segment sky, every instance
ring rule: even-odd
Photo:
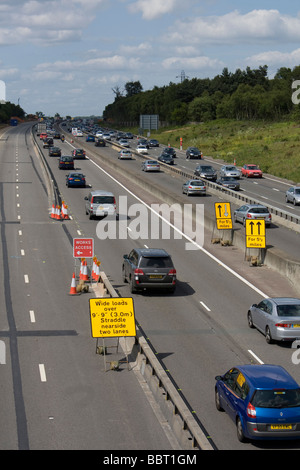
[[[250,2],[237,0],[0,0],[0,78],[5,84],[5,99],[22,107],[27,114],[41,112],[50,117],[58,113],[62,116],[101,116],[106,106],[114,101],[116,88],[123,92],[126,82],[139,81],[145,91],[175,83],[180,83],[182,74],[187,78],[213,78],[226,68],[234,73],[236,69],[257,68],[261,65],[267,65],[270,79],[282,67],[294,67],[300,64],[300,1],[254,0]]]

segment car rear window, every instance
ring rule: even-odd
[[[140,268],[144,267],[144,268],[148,267],[155,268],[171,268],[174,266],[170,257],[142,257],[140,261]]]
[[[249,210],[251,211],[249,212],[257,214],[262,214],[269,213],[269,212],[267,208],[253,208]]]
[[[300,305],[278,305],[277,308],[277,312],[278,316],[283,317],[300,317]]]
[[[193,186],[200,186],[204,184],[202,181],[197,181],[199,182],[195,181],[190,182],[190,185]]]
[[[110,204],[114,204],[114,197],[112,196],[94,196],[93,199],[93,203],[98,204],[102,204],[106,203]]]
[[[300,407],[300,389],[274,389],[272,390],[257,390],[252,398],[251,403],[254,407],[269,408],[281,408]]]

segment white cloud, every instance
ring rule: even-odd
[[[140,11],[142,13],[142,17],[147,20],[152,20],[167,13],[169,13],[174,10],[174,9],[183,2],[176,0],[138,0],[129,6],[130,12],[136,12]]]
[[[222,16],[218,16],[198,17],[183,21],[179,20],[172,27],[172,31],[165,36],[165,40],[171,43],[173,42],[178,44],[181,41],[187,44],[193,44],[199,42],[202,44],[234,44],[251,43],[273,42],[277,43],[282,42],[296,42],[300,40],[300,18],[281,14],[278,10],[254,10],[243,15],[236,10]]]
[[[176,70],[181,68],[185,68],[191,70],[198,70],[204,68],[218,68],[225,65],[222,62],[216,59],[212,59],[204,56],[198,57],[189,57],[185,58],[181,57],[171,57],[163,60],[162,65],[165,69],[171,69]]]
[[[247,63],[254,65],[258,65],[265,64],[273,66],[275,65],[279,67],[284,66],[288,67],[288,66],[292,67],[300,64],[300,48],[299,48],[291,52],[269,51],[262,52],[251,56],[246,58]]]

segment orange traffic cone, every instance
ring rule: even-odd
[[[55,207],[53,203],[52,205],[51,218],[55,219]]]
[[[63,202],[65,201],[62,201],[61,216],[62,219],[65,220],[69,220],[68,210],[68,206]]]
[[[72,279],[71,286],[69,294],[72,295],[77,294],[76,287],[75,273],[73,273]]]
[[[89,279],[87,267],[87,263],[88,262],[84,261],[83,266],[82,275],[81,279],[84,281],[89,281]]]

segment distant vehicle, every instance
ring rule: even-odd
[[[102,136],[103,139],[110,141],[111,139],[111,134],[108,132],[104,132]]]
[[[165,164],[174,165],[174,159],[171,154],[163,153],[158,157],[158,161],[165,163]]]
[[[109,215],[117,215],[116,201],[113,193],[102,190],[97,190],[89,193],[89,195],[85,197],[85,207],[86,213],[89,217],[91,219],[95,217],[103,217]]]
[[[256,328],[265,335],[267,343],[271,343],[275,341],[285,341],[292,342],[296,340],[300,340],[300,299],[294,298],[279,297],[277,298],[270,298],[262,300],[257,304],[253,304],[248,311],[247,317],[249,328]]]
[[[148,154],[148,149],[146,145],[140,144],[136,147],[136,151],[141,154]]]
[[[83,132],[79,129],[77,131],[77,137],[82,137],[83,136]]]
[[[236,166],[232,165],[223,165],[220,169],[220,176],[225,176],[239,179],[241,176],[241,172]]]
[[[205,196],[206,194],[206,184],[201,180],[197,179],[195,180],[189,180],[183,184],[182,189],[182,193],[188,195],[186,196],[195,195],[201,195]]]
[[[132,152],[128,149],[123,149],[118,152],[118,159],[132,159]]]
[[[67,169],[69,170],[74,169],[74,160],[72,156],[61,155],[59,161],[58,165],[59,169]]]
[[[255,177],[262,178],[262,172],[258,167],[257,165],[251,164],[245,164],[242,168],[241,170],[242,176],[249,177]]]
[[[125,147],[129,148],[130,146],[129,141],[128,143],[127,139],[125,139],[121,138],[120,140],[119,138],[119,144]]]
[[[60,158],[61,154],[61,149],[58,147],[54,147],[54,146],[49,148],[49,156],[59,156]]]
[[[176,156],[176,152],[174,148],[172,147],[166,147],[164,148],[162,153],[166,153],[170,154],[174,159]]]
[[[84,187],[86,186],[86,182],[85,177],[82,173],[77,172],[73,171],[75,172],[71,172],[67,175],[66,176],[66,183],[67,187]]]
[[[149,143],[149,147],[159,147],[159,141],[155,139],[151,139],[147,142]]]
[[[86,142],[95,142],[95,136],[91,134],[88,134],[86,137]]]
[[[194,170],[194,175],[208,180],[215,181],[217,180],[217,173],[215,169],[210,165],[197,165],[195,171]]]
[[[97,138],[95,142],[95,146],[101,147],[105,147],[106,145],[106,143],[104,139],[102,138]]]
[[[47,138],[47,133],[45,132],[41,132],[40,135],[40,140],[43,140]]]
[[[176,270],[169,254],[163,249],[141,248],[143,249],[134,249],[127,255],[123,255],[122,273],[123,281],[130,283],[131,294],[145,289],[164,289],[174,293],[176,286]]]
[[[82,149],[77,148],[73,150],[72,155],[74,159],[84,159],[86,158],[86,154],[84,150]]]
[[[149,150],[149,143],[147,139],[143,138],[138,138],[138,144],[139,144],[146,146]]]
[[[50,138],[48,137],[44,139],[43,142],[43,148],[48,148],[54,145],[53,140],[53,138]]]
[[[235,178],[228,176],[221,176],[220,178],[216,180],[216,182],[217,184],[227,188],[228,189],[236,190],[240,190],[240,183]]]
[[[300,204],[300,186],[295,186],[291,187],[286,191],[285,200],[287,202],[292,202],[295,206],[298,204]]]
[[[103,131],[101,130],[100,130],[96,132],[96,137],[101,137],[101,139],[103,135]]]
[[[126,134],[125,132],[125,138],[128,139],[133,139],[133,134],[131,132],[127,132]]]
[[[60,133],[56,131],[53,133],[53,138],[56,139],[60,139],[61,137]]]
[[[226,373],[215,377],[215,403],[218,411],[226,411],[236,426],[237,438],[241,442],[258,439],[287,439],[300,438],[300,386],[282,366],[266,364],[247,364],[230,368]]]
[[[152,171],[160,171],[160,165],[158,161],[154,160],[145,160],[142,164],[142,171],[147,171],[145,172]]]
[[[246,223],[246,220],[256,220],[261,219],[265,220],[265,225],[268,226],[271,224],[272,218],[271,214],[268,209],[268,208],[260,204],[244,204],[239,208],[234,211],[234,222],[241,222],[245,227]]]
[[[201,153],[199,149],[195,147],[188,147],[186,151],[186,159],[190,159],[195,158],[201,159],[202,157]]]

